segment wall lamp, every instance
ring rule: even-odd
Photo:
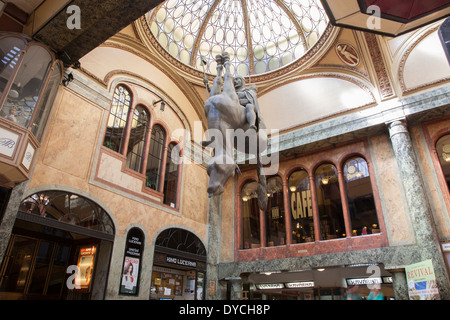
[[[74,80],[73,74],[71,73],[69,73],[62,81],[63,84],[66,88],[70,82]]]
[[[154,102],[153,101],[153,105],[154,107],[157,103],[161,103],[160,106],[160,110],[163,111],[165,110],[165,106],[166,104],[164,100],[162,99],[159,100]]]

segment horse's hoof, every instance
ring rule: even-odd
[[[228,52],[223,52],[222,57],[224,62],[226,62],[230,60],[230,56]]]
[[[223,65],[224,61],[223,56],[219,54],[218,56],[217,54],[215,59],[218,65]]]

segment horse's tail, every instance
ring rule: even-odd
[[[263,211],[264,212],[266,212],[268,202],[267,191],[267,184],[266,177],[263,173],[263,168],[260,154],[258,152],[257,157],[257,166],[258,184],[257,188],[258,202],[259,209]]]

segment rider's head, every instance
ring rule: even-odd
[[[234,78],[234,85],[235,89],[237,89],[241,88],[245,86],[245,81],[244,77],[240,75],[236,75]]]

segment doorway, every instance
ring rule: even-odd
[[[106,277],[108,273],[114,237],[114,229],[112,221],[103,209],[89,199],[70,193],[59,191],[46,191],[28,197],[21,203],[12,232],[3,262],[0,268],[0,299],[15,299],[78,300],[103,299],[106,285]]]

